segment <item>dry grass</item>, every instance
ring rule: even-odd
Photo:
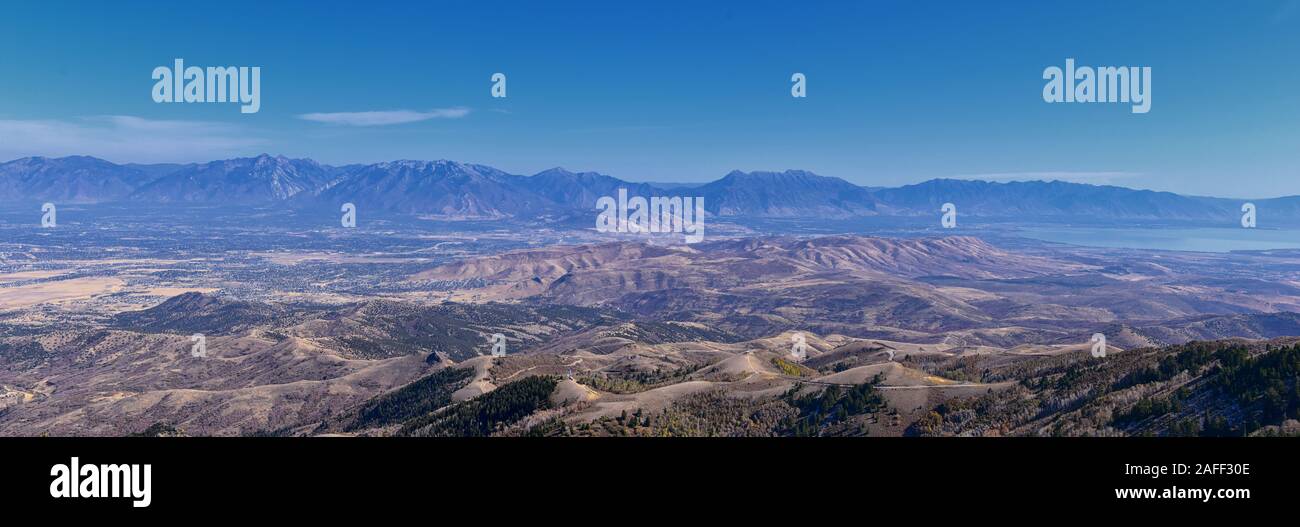
[[[120,279],[105,277],[88,277],[52,282],[39,283],[9,288],[0,288],[0,305],[7,307],[23,307],[46,303],[82,299],[115,292],[120,290],[125,283]]]

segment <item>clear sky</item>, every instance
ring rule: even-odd
[[[267,152],[337,164],[399,159],[453,159],[525,174],[556,166],[648,181],[709,181],[731,170],[805,169],[867,185],[899,185],[939,177],[1070,180],[1230,197],[1269,197],[1300,192],[1300,0],[1032,2],[1028,1],[644,2],[240,2],[7,2],[0,24],[0,156],[89,154],[120,162],[195,161]],[[1153,103],[1148,114],[1133,114],[1125,104],[1047,104],[1042,97],[1044,67],[1064,65],[1066,57],[1091,66],[1151,66]],[[170,66],[175,57],[197,66],[261,66],[261,111],[246,115],[230,104],[157,104],[151,98],[153,67]],[[420,112],[421,121],[360,126],[358,116],[304,115],[383,111]],[[792,73],[807,75],[807,98],[790,97]],[[507,74],[507,99],[492,98],[490,76]]]

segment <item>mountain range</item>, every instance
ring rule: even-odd
[[[335,167],[309,160],[266,155],[190,164],[122,165],[87,156],[55,158],[31,157],[0,163],[0,202],[50,201],[68,203],[131,202],[248,205],[286,203],[301,207],[333,207],[349,201],[368,210],[462,218],[525,218],[593,210],[596,200],[627,188],[629,196],[702,196],[709,215],[731,217],[842,219],[875,216],[937,216],[944,203],[955,203],[963,216],[994,218],[1060,218],[1075,221],[1180,221],[1236,224],[1245,200],[1180,195],[1174,193],[1055,181],[1001,182],[937,179],[899,187],[862,187],[839,178],[822,176],[806,171],[760,172],[734,171],[717,180],[699,185],[637,183],[594,172],[572,172],[558,167],[527,176],[512,174],[488,166],[450,161],[397,161]],[[1259,215],[1273,223],[1300,220],[1300,196],[1254,200]]]

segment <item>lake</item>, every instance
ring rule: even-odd
[[[1164,228],[1036,226],[1016,228],[1014,233],[1023,237],[1046,241],[1086,246],[1209,252],[1223,252],[1253,250],[1300,249],[1300,231],[1292,230],[1229,228]]]

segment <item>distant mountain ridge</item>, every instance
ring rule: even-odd
[[[1028,215],[1069,215],[1077,217],[1117,217],[1135,219],[1186,220],[1233,217],[1243,201],[1187,196],[1172,193],[1056,181],[1012,182],[999,183],[971,180],[937,179],[917,184],[877,190],[874,195],[896,212],[905,214],[911,211],[938,211],[944,203],[956,203],[959,213],[977,216],[1014,217]],[[1263,203],[1271,200],[1258,200]]]
[[[72,156],[60,158],[27,157],[0,164],[0,201],[52,201],[82,203],[123,200],[137,188],[152,179],[148,173],[135,168],[115,164],[101,159],[85,156]]]
[[[265,154],[254,158],[238,158],[195,165],[187,165],[154,180],[133,192],[128,198],[132,201],[253,203],[283,201],[305,192],[313,191],[329,181],[333,169],[308,159],[289,159],[282,156],[273,157]]]
[[[593,209],[597,200],[604,196],[616,196],[620,188],[626,188],[629,196],[642,196],[661,195],[666,192],[650,184],[629,182],[610,176],[594,172],[581,172],[575,173],[558,167],[540,172],[526,179],[526,186],[555,203],[577,209]]]
[[[309,160],[266,155],[190,164],[122,165],[87,156],[55,158],[31,157],[0,163],[0,202],[50,201],[79,203],[120,202],[247,204],[289,203],[294,206],[336,208],[347,201],[369,210],[452,218],[522,218],[593,211],[596,200],[627,188],[629,196],[702,196],[709,215],[727,217],[838,219],[877,216],[938,216],[943,203],[954,203],[963,217],[1131,221],[1175,221],[1231,223],[1240,218],[1243,200],[1182,195],[1173,193],[1057,181],[1002,182],[938,179],[897,187],[867,187],[802,170],[742,172],[736,170],[713,182],[691,186],[631,182],[597,172],[574,172],[556,167],[530,176],[516,175],[489,166],[449,161],[397,161],[335,167]],[[1253,200],[1262,222],[1300,220],[1300,196]]]
[[[320,203],[335,205],[350,202],[360,208],[453,217],[476,218],[500,218],[535,213],[549,204],[544,199],[523,190],[520,182],[522,178],[484,165],[467,164],[444,160],[434,161],[419,161],[403,160],[356,167],[346,172],[331,186],[303,196],[300,202],[304,204]]]
[[[733,171],[718,180],[689,190],[705,197],[705,211],[720,216],[813,217],[830,217],[835,218],[876,215],[877,199],[866,189],[838,178],[820,176],[803,170],[789,170],[782,172],[749,172]]]

